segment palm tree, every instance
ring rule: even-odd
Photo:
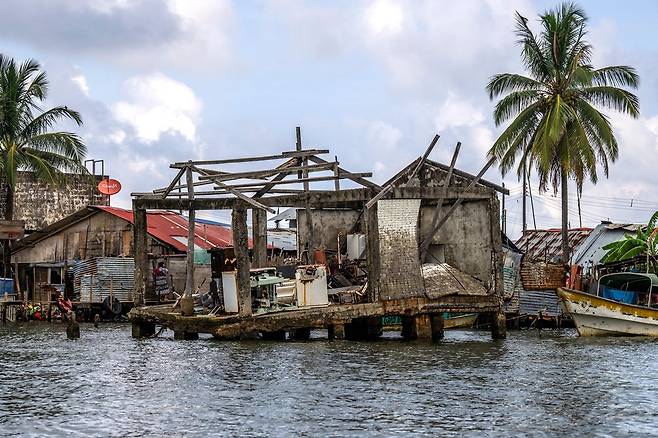
[[[48,82],[45,72],[40,71],[40,66],[35,60],[28,60],[19,65],[15,61],[0,54],[0,201],[4,206],[4,220],[12,220],[14,212],[14,197],[17,171],[22,170],[32,172],[37,179],[52,184],[62,182],[63,173],[85,171],[82,162],[87,149],[79,135],[69,132],[51,130],[58,121],[67,118],[79,126],[83,123],[79,113],[64,106],[59,106],[43,111],[39,105],[47,98]],[[5,276],[11,275],[11,258],[10,241],[4,241],[3,263]]]
[[[562,215],[562,241],[563,263],[569,262],[568,224],[568,180],[573,178],[580,193],[586,176],[594,183],[598,181],[597,164],[601,165],[604,175],[608,176],[609,164],[618,157],[618,146],[610,121],[600,109],[613,109],[637,118],[639,114],[639,102],[636,96],[624,88],[638,88],[639,78],[634,69],[628,66],[612,66],[595,69],[591,64],[592,46],[585,41],[587,18],[584,11],[569,2],[539,16],[541,31],[536,35],[531,31],[526,18],[516,12],[516,34],[522,50],[522,60],[528,75],[506,73],[493,76],[486,87],[491,99],[502,96],[495,107],[493,115],[497,126],[513,119],[491,148],[488,154],[498,158],[503,175],[511,170],[518,158],[517,176],[521,176],[524,168],[535,168],[539,177],[541,190],[546,190],[550,183],[555,192],[561,187]]]

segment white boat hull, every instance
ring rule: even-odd
[[[658,336],[658,310],[645,307],[630,305],[621,303],[582,292],[566,289],[557,289],[564,311],[572,317],[580,336]]]

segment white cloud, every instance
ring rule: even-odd
[[[124,99],[112,105],[112,114],[117,121],[127,124],[133,127],[138,138],[145,143],[151,143],[158,140],[163,133],[178,133],[190,142],[195,142],[197,128],[200,118],[202,103],[196,96],[191,88],[160,73],[150,75],[136,76],[126,81],[123,86]]]
[[[391,0],[376,0],[365,10],[365,20],[369,31],[376,36],[388,36],[395,35],[401,32],[403,20],[403,12],[400,4]]]
[[[81,74],[71,77],[71,79],[78,87],[83,94],[88,97],[90,96],[90,90],[85,76]]]
[[[367,130],[367,138],[366,138],[368,145],[378,149],[392,150],[397,147],[402,136],[402,132],[397,128],[382,121],[376,121],[371,123]]]
[[[435,119],[435,123],[436,129],[440,132],[446,129],[458,127],[471,127],[479,124],[485,121],[485,117],[482,111],[475,106],[471,101],[460,98],[453,93],[449,93],[448,97],[441,106]]]

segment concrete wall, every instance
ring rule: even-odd
[[[105,212],[98,212],[88,218],[74,224],[38,242],[32,247],[27,247],[13,255],[12,259],[16,263],[60,262],[70,260],[106,256],[133,256],[133,237],[132,226],[129,222]],[[167,251],[153,239],[149,237],[149,253],[160,254]]]
[[[70,174],[66,179],[66,185],[59,187],[36,181],[33,174],[29,172],[18,172],[17,179],[15,201],[14,220],[26,220],[26,229],[32,231],[40,229],[62,219],[88,205],[109,205],[109,198],[99,193],[97,187],[100,177],[85,177],[75,174]],[[0,194],[0,215],[4,216],[5,207],[3,201],[5,197]]]
[[[492,245],[491,230],[492,226],[489,200],[466,201],[461,204],[433,239],[431,243],[444,245],[445,262],[477,278],[487,284],[491,284],[492,254]],[[422,206],[420,217],[420,235],[425,236],[429,233],[435,206]],[[449,208],[445,205],[444,212]]]
[[[324,248],[335,252],[337,248],[337,238],[339,231],[341,234],[341,242],[344,247],[345,243],[345,236],[353,227],[359,218],[359,211],[353,210],[335,210],[324,209],[320,210],[311,210],[313,225],[313,240],[316,248]],[[299,255],[306,247],[306,242],[308,242],[309,236],[305,218],[305,209],[301,209],[297,210],[298,217],[297,240]]]

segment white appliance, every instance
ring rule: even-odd
[[[237,271],[228,271],[226,272],[222,272],[222,280],[223,294],[225,310],[228,313],[238,313],[239,311],[238,297],[237,276]]]
[[[366,238],[365,234],[347,234],[347,257],[351,260],[356,260],[360,259],[365,258],[366,242]]]
[[[318,306],[328,305],[327,280],[326,268],[322,265],[310,265],[298,267],[295,274],[296,280],[296,294],[298,307]]]

